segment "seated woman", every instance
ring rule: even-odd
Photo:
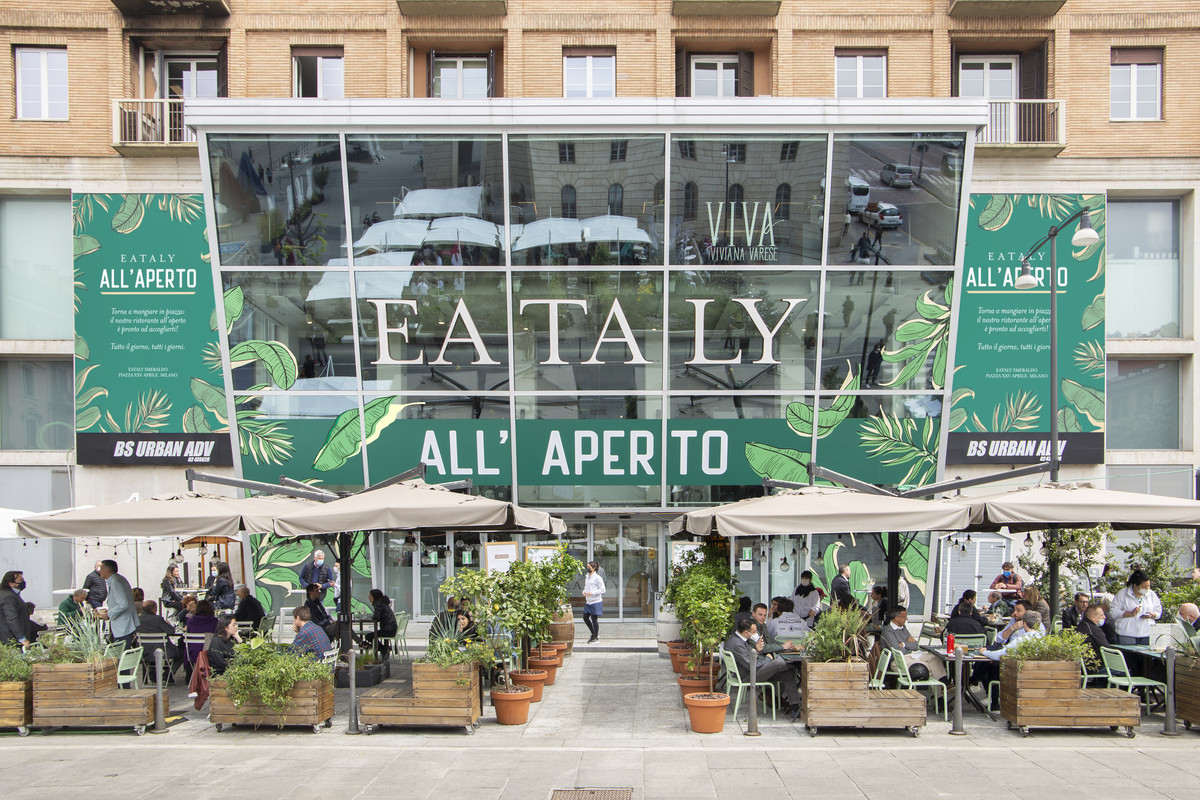
[[[211,676],[221,675],[235,655],[234,645],[241,642],[236,619],[233,615],[223,613],[216,619],[216,630],[207,650]]]
[[[372,619],[376,624],[376,633],[365,633],[362,638],[363,644],[368,647],[372,645],[380,638],[394,638],[398,631],[398,623],[391,605],[390,598],[379,589],[375,588],[370,591],[368,596],[372,604]],[[384,650],[376,645],[375,650],[380,657],[384,658]]]
[[[195,608],[195,614],[188,619],[186,625],[186,633],[193,634],[216,633],[218,626],[218,621],[215,615],[213,605],[207,600],[197,601]],[[187,664],[193,664],[203,649],[203,645],[199,643],[189,643],[187,647]]]
[[[813,574],[810,570],[806,570],[801,573],[800,584],[796,587],[795,592],[791,599],[794,608],[794,612],[800,616],[811,629],[820,610],[822,597],[821,591],[815,584],[813,580]]]
[[[964,591],[951,613],[951,619],[961,615],[967,616],[979,624],[981,634],[986,623],[983,617],[978,610],[975,604],[977,599],[977,593],[973,590],[968,589]]]

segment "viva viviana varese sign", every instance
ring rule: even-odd
[[[915,419],[853,410],[861,378],[853,364],[841,377],[840,395],[818,408],[802,401],[790,402],[779,419],[635,419],[489,419],[399,418],[411,397],[383,396],[331,418],[288,418],[253,409],[239,410],[238,431],[243,473],[272,481],[282,472],[335,484],[362,483],[360,452],[368,445],[373,480],[425,461],[433,478],[471,477],[479,485],[555,485],[756,484],[764,477],[806,481],[814,436],[819,442],[821,464],[876,483],[921,484],[936,474],[942,418],[935,410]],[[219,349],[202,199],[199,195],[88,195],[75,197],[76,335],[76,424],[79,464],[230,464],[226,393],[219,379]],[[1018,463],[1048,459],[1048,365],[1047,294],[1015,290],[1021,245],[1035,240],[1051,225],[1086,202],[1103,234],[1103,197],[1028,195],[974,195],[963,274],[948,462]],[[1064,234],[1060,256],[1060,420],[1066,462],[1100,462],[1103,449],[1103,248],[1067,249]],[[898,326],[892,360],[904,381],[929,368],[930,389],[946,386],[952,299],[940,283],[916,299],[911,321]],[[516,311],[546,313],[549,351],[541,366],[568,365],[560,340],[560,311],[578,311],[603,317],[593,350],[571,361],[581,366],[602,364],[601,347],[620,345],[627,365],[651,365],[619,298],[601,308],[594,300],[522,298]],[[376,364],[448,365],[447,346],[468,345],[475,364],[497,365],[463,298],[457,298],[440,352],[394,353],[389,342],[407,341],[409,332],[388,306],[416,313],[417,299],[373,300],[380,335]],[[765,314],[758,298],[726,298],[740,307],[763,347],[755,366],[780,363],[781,332],[802,300],[780,298],[776,314]],[[248,341],[235,345],[231,362],[263,361],[276,388],[288,389],[297,381],[296,357],[283,342]],[[704,319],[710,299],[685,298],[695,322],[691,364],[721,367],[750,361],[743,353],[706,353]],[[760,222],[745,215],[745,246],[765,259],[774,245],[769,217]],[[246,311],[241,289],[234,286],[223,298],[227,327]],[[1039,275],[1049,266],[1042,252],[1031,259]]]

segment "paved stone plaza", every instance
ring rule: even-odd
[[[1092,732],[1040,731],[1027,739],[972,712],[966,715],[967,736],[954,737],[938,715],[916,740],[904,732],[823,732],[811,739],[800,724],[762,719],[760,738],[744,737],[745,709],[718,735],[691,734],[668,661],[648,652],[587,651],[582,647],[570,658],[524,727],[501,727],[488,706],[479,732],[385,729],[369,736],[347,736],[348,690],[340,690],[333,728],[315,735],[305,728],[218,731],[193,709],[182,688],[172,690],[172,713],[187,715],[164,735],[137,737],[126,731],[0,734],[0,774],[8,800],[78,797],[91,800],[180,797],[399,799],[549,798],[552,789],[580,787],[633,787],[633,798],[887,798],[891,800],[938,797],[998,799],[1194,798],[1200,795],[1200,733],[1184,731],[1176,738],[1163,737],[1161,716],[1145,718],[1141,732],[1132,740],[1106,730]]]

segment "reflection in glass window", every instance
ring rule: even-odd
[[[1175,450],[1180,448],[1180,361],[1173,359],[1156,360],[1109,359],[1106,386],[1107,419],[1106,424],[1106,447],[1115,450]]]
[[[0,339],[72,339],[74,332],[72,297],[73,287],[73,268],[71,199],[67,197],[2,197],[0,201]]]
[[[70,450],[74,447],[75,418],[73,380],[73,365],[70,360],[52,361],[10,358],[0,360],[0,450]]]
[[[561,193],[562,215],[565,218],[577,218],[576,193],[573,186],[568,185],[563,187]]]
[[[799,142],[789,141],[782,143],[781,148],[780,161],[795,161],[799,150]]]
[[[398,136],[347,135],[347,159],[350,164],[350,196],[355,266],[403,266],[452,267],[502,264],[503,198],[500,136],[463,137],[426,135]],[[522,191],[514,186],[514,195]]]
[[[790,219],[791,193],[791,188],[789,184],[784,183],[779,185],[776,190],[775,201],[775,217],[778,219]]]
[[[656,212],[655,187],[664,170],[664,140],[662,135],[623,139],[624,161],[611,161],[613,140],[603,136],[577,136],[570,144],[573,161],[564,163],[562,141],[534,136],[512,135],[509,140],[511,231],[513,265],[560,265],[565,266],[662,264],[661,245],[664,234],[664,220]],[[562,190],[566,185],[574,188],[576,204],[571,217],[566,213]]]
[[[575,163],[575,147],[573,143],[565,142],[558,143],[559,163]]]
[[[695,160],[696,154],[695,142],[691,140],[684,140],[678,140],[678,147],[680,158]]]
[[[626,157],[627,147],[628,142],[624,140],[615,140],[611,143],[610,150],[610,161],[625,161]]]
[[[496,301],[506,294],[503,274],[465,271],[425,269],[400,272],[357,272],[355,276],[359,321],[359,343],[364,389],[375,390],[435,391],[456,389],[465,391],[504,390],[508,385],[507,326],[504,303]]]
[[[1107,263],[1108,301],[1105,323],[1107,338],[1174,338],[1180,336],[1180,307],[1181,297],[1179,219],[1179,202],[1171,200],[1111,200],[1107,202],[1104,233]]]
[[[725,137],[692,140],[696,160],[672,160],[671,192],[674,212],[671,229],[679,234],[670,254],[671,263],[692,265],[739,264],[819,264],[824,210],[824,183],[828,138],[820,135],[797,140],[794,136],[762,137],[749,142],[729,143]],[[776,217],[776,195],[781,182],[791,186],[790,206],[786,218]],[[777,160],[782,147],[794,147],[795,159],[783,162]],[[686,258],[694,247],[699,253],[693,261]],[[741,187],[740,199],[734,199],[735,186]]]
[[[226,266],[276,265],[281,266],[323,266],[346,256],[341,244],[346,240],[341,152],[337,135],[322,135],[307,137],[248,134],[235,136],[213,135],[208,139],[221,261]]]
[[[865,232],[869,243],[874,243],[873,223],[882,215],[884,222],[882,234],[879,238],[879,263],[906,266],[950,265],[954,263],[961,182],[961,171],[950,170],[948,175],[938,169],[947,153],[957,159],[963,143],[962,136],[947,135],[934,141],[916,134],[840,134],[834,140],[830,208],[831,219],[844,224],[832,226],[828,249],[828,262],[832,265],[851,263],[851,249]],[[893,189],[884,186],[880,172],[889,164],[912,166],[914,180],[911,188]],[[889,224],[888,219],[901,221],[898,226]]]
[[[231,361],[239,362],[232,371],[234,390],[248,390],[254,387],[300,391],[352,391],[358,389],[353,344],[354,331],[350,305],[349,276],[344,272],[228,272],[223,277],[224,290],[239,289],[244,299],[243,310],[229,333]],[[251,351],[269,347],[278,357],[270,359],[257,358]],[[243,358],[239,346],[247,352]]]

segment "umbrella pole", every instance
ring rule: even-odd
[[[885,556],[886,562],[886,569],[887,601],[889,612],[898,609],[898,589],[900,578],[900,566],[902,550],[901,535],[896,532],[890,532],[888,536]]]
[[[351,572],[352,558],[352,535],[347,532],[338,533],[338,550],[341,586],[341,602],[337,604],[337,618],[339,622],[339,649],[343,652],[350,650],[352,637],[350,618],[352,576]]]
[[[1059,571],[1060,561],[1057,549],[1058,527],[1050,527],[1047,532],[1048,558],[1048,573],[1049,595],[1046,599],[1050,610],[1050,620],[1045,621],[1047,631],[1053,631],[1053,620],[1057,618],[1059,603],[1059,594],[1060,576]]]

